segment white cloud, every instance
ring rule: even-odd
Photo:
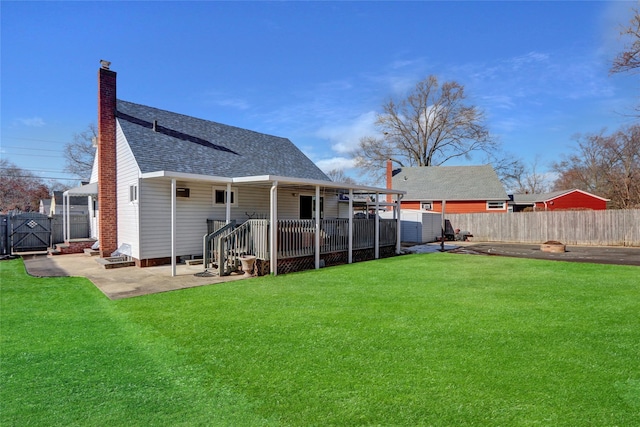
[[[327,172],[334,170],[343,170],[354,168],[355,160],[350,158],[342,157],[335,157],[321,160],[316,162],[316,164],[322,171]]]
[[[237,99],[230,98],[226,99],[222,99],[213,101],[214,104],[225,107],[230,107],[243,110],[249,109],[250,105],[247,101],[242,99]]]
[[[202,95],[206,104],[232,108],[240,110],[245,110],[251,107],[250,103],[244,99],[236,97],[231,97],[219,91],[208,91]]]
[[[45,121],[42,118],[38,117],[34,117],[30,118],[20,118],[16,120],[21,124],[25,126],[32,127],[42,127],[45,125]]]
[[[369,111],[358,116],[349,123],[338,123],[334,125],[326,125],[320,128],[316,133],[318,137],[329,140],[332,144],[331,149],[338,153],[343,154],[350,153],[357,147],[359,142],[362,137],[375,134],[375,128],[374,124],[376,117],[376,111]]]

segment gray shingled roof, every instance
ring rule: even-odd
[[[501,182],[491,165],[482,166],[450,166],[408,167],[402,168],[392,177],[392,185],[394,189],[403,190],[407,192],[402,200],[447,200],[451,201],[474,200],[509,200]]]
[[[233,177],[272,175],[319,180],[330,180],[327,176],[288,139],[264,134],[248,130],[128,102],[117,100],[117,113],[118,121],[129,144],[142,173],[161,171],[167,171],[214,176]],[[157,121],[156,131],[152,130],[154,121]]]
[[[549,193],[537,194],[513,194],[513,200],[515,204],[521,203],[523,204],[528,203],[532,204],[536,202],[543,202],[559,196],[563,194],[567,193],[574,190],[565,190],[559,191]]]

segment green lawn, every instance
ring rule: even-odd
[[[1,262],[0,426],[228,425],[326,426],[330,425],[433,426],[627,426],[640,425],[640,268],[439,253],[407,256],[314,271],[228,283],[118,301],[108,301],[89,281],[79,278],[33,278],[26,275],[21,260]]]

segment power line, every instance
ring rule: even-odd
[[[12,146],[7,146],[5,145],[1,147],[4,148],[2,149],[7,148],[16,149],[32,151],[41,151],[56,152],[60,152],[60,150],[45,149],[37,148],[22,147]]]
[[[34,138],[21,137],[13,136],[8,136],[4,135],[2,139],[12,139],[23,140],[32,141],[43,142],[61,144],[66,144],[70,142],[71,141],[57,141],[44,139]]]
[[[21,175],[6,175],[1,177],[6,178],[15,178],[36,179],[45,179],[64,180],[81,180],[81,178],[75,177],[70,178],[60,177],[35,176]]]
[[[28,170],[32,172],[42,172],[61,173],[68,173],[68,172],[64,170],[44,169],[33,169],[29,168]],[[0,169],[9,170],[15,169],[12,167],[0,167]],[[21,169],[26,169],[24,168],[18,168]]]
[[[65,156],[61,155],[44,155],[30,154],[10,153],[2,153],[5,154],[9,154],[12,156],[20,156],[39,157],[44,157],[51,158],[53,157],[58,158],[62,158]]]

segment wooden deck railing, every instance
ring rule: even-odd
[[[205,243],[205,260],[209,258],[217,262],[222,274],[228,274],[228,270],[238,265],[238,257],[242,255],[254,255],[258,258],[266,260],[270,258],[269,232],[270,220],[251,219],[232,230],[222,232],[215,236],[216,243]],[[315,220],[279,220],[277,224],[278,254],[278,259],[312,256],[315,252]],[[320,222],[320,254],[348,251],[348,239],[349,219],[327,219]],[[375,219],[353,219],[353,250],[375,248]],[[380,232],[379,246],[396,245],[396,221],[392,219],[379,219]]]

